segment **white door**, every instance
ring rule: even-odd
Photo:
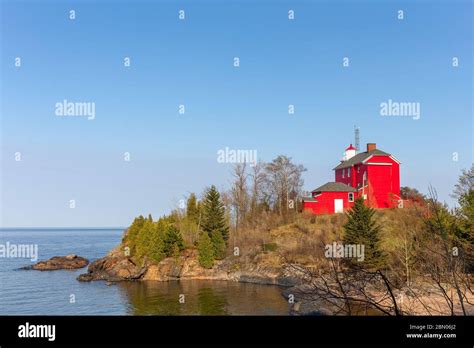
[[[343,199],[334,199],[334,203],[335,213],[342,213],[343,211]]]

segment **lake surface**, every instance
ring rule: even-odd
[[[102,281],[85,283],[75,280],[79,274],[84,273],[87,269],[47,271],[20,270],[18,268],[36,263],[27,258],[0,257],[0,315],[288,315],[289,305],[282,295],[280,287],[235,282],[194,280],[167,282],[125,282],[109,285]],[[53,256],[75,254],[85,257],[92,261],[103,256],[115,246],[119,244],[123,233],[122,229],[99,230],[85,229],[52,229],[23,230],[3,229],[0,232],[0,244],[33,244],[38,246],[38,260],[44,260]]]

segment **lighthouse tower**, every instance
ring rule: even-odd
[[[343,161],[347,161],[348,160],[356,155],[356,149],[351,143],[350,146],[347,148],[346,149],[344,154]]]

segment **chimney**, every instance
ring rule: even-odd
[[[367,143],[367,152],[369,152],[376,149],[376,143]]]

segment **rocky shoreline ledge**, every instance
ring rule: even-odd
[[[88,272],[78,276],[77,281],[92,281],[101,280],[110,282],[127,281],[161,281],[184,280],[224,280],[290,287],[300,283],[298,276],[284,267],[274,267],[252,263],[237,263],[230,257],[216,262],[212,269],[206,269],[200,266],[198,260],[197,249],[187,249],[180,256],[167,258],[158,263],[147,262],[143,265],[139,265],[131,258],[124,255],[119,246],[106,256],[91,263],[88,268]]]

